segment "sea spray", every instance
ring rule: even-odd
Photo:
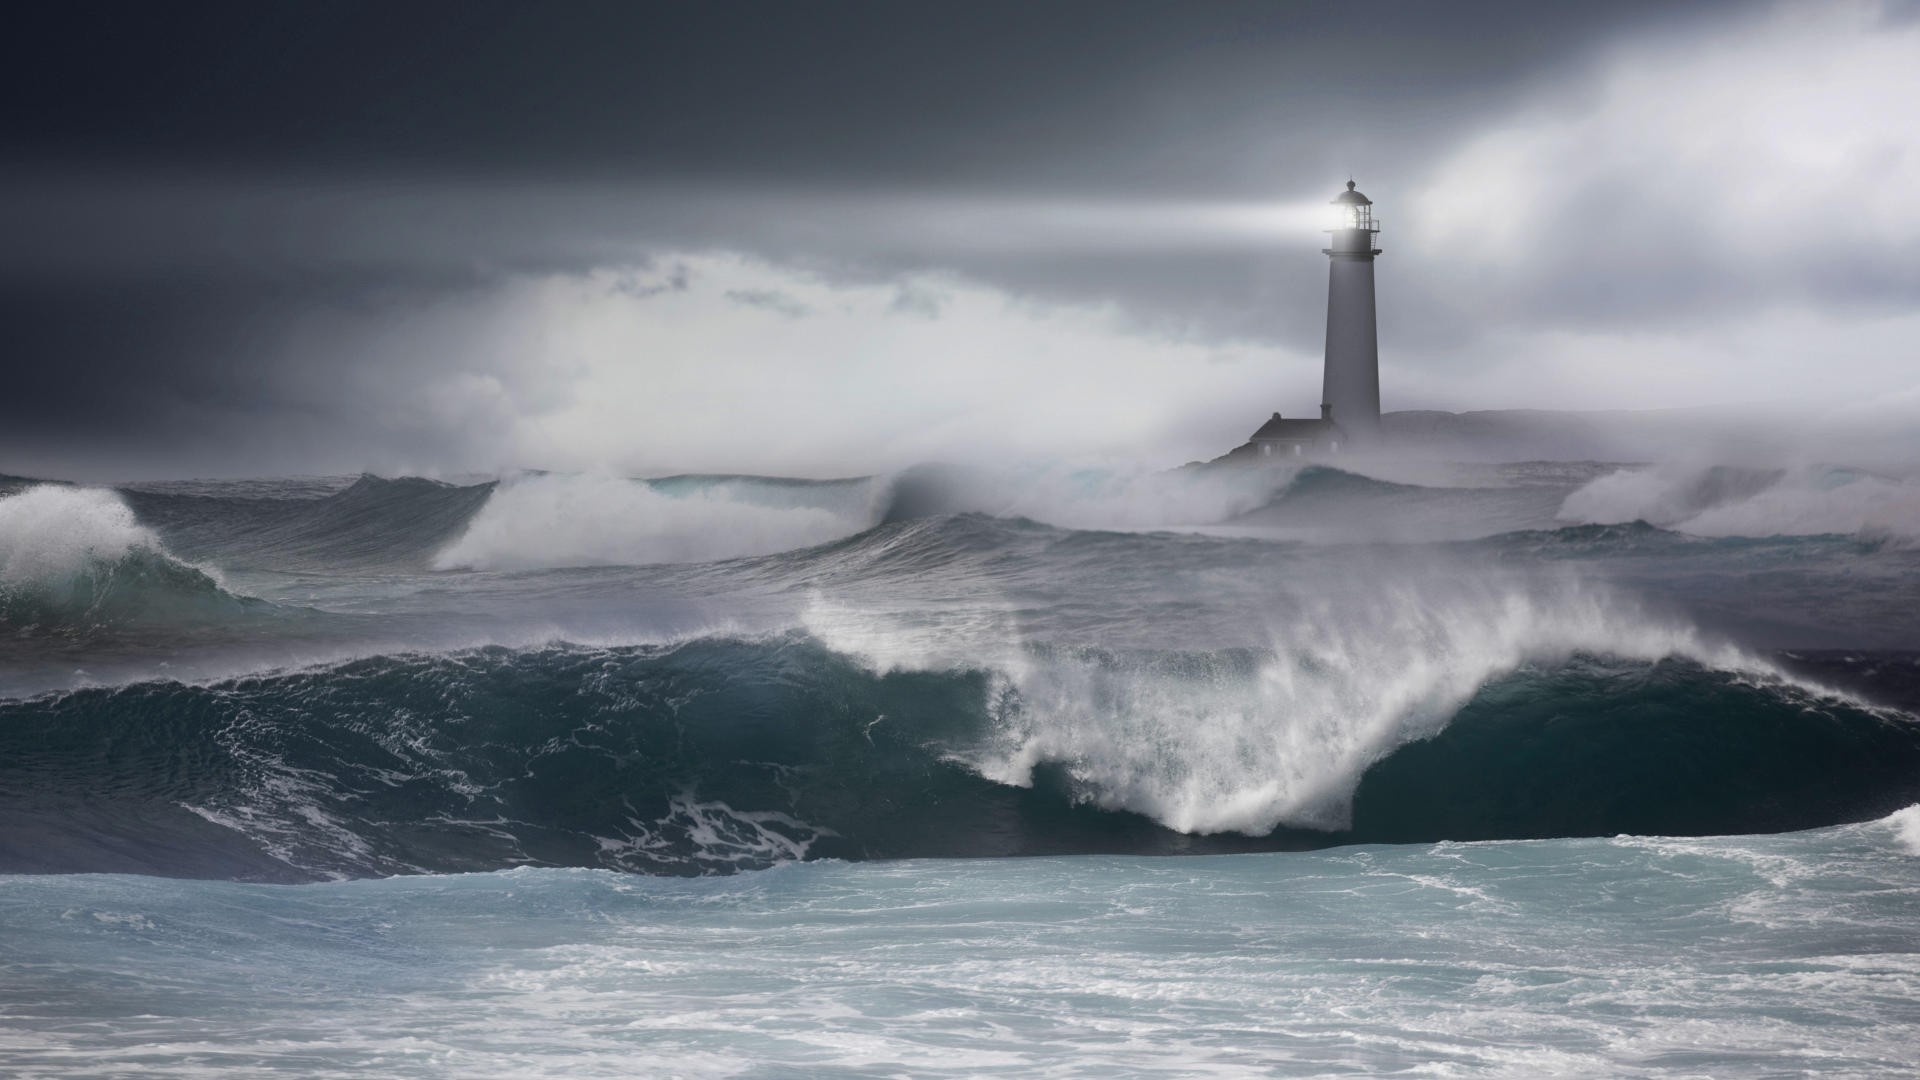
[[[1567,496],[1558,515],[1564,521],[1611,525],[1638,520],[1703,537],[1746,537],[1850,535],[1896,548],[1920,542],[1920,480],[1827,466],[1807,466],[1774,470],[1713,466],[1667,465],[1623,470],[1596,479]]]
[[[1920,541],[1920,482],[1883,477],[1846,470],[1824,469],[1793,474],[1785,481],[1741,501],[1711,507],[1682,524],[1682,530],[1705,536],[1743,536],[1848,534],[1893,546],[1910,546]]]
[[[1583,524],[1621,524],[1637,521],[1670,528],[1712,507],[1751,496],[1779,482],[1785,473],[1775,469],[1756,469],[1722,465],[1702,466],[1666,464],[1658,466],[1620,469],[1595,478],[1565,496],[1558,519]]]
[[[1897,842],[1906,852],[1920,857],[1920,803],[1897,811],[1885,818],[1883,822],[1893,828]]]
[[[1294,762],[1253,710],[1286,719],[1276,661],[1250,652],[1115,658],[1034,654],[1028,670],[898,670],[883,674],[802,634],[615,648],[482,649],[457,654],[384,656],[204,685],[157,682],[0,702],[0,871],[128,872],[291,881],[566,864],[664,875],[727,872],[810,858],[850,859],[1109,851],[1138,854],[1304,848],[1338,843],[1654,832],[1670,834],[1784,829],[1875,817],[1920,798],[1920,726],[1768,677],[1713,670],[1694,661],[1575,657],[1490,676],[1424,741],[1389,749],[1360,773],[1348,826],[1332,828],[1327,791],[1351,787],[1361,741],[1339,721],[1294,730],[1347,742]],[[1015,775],[986,775],[1031,747],[1042,750]],[[1212,700],[1183,707],[1178,695],[1213,681]],[[1425,765],[1400,767],[1407,754],[1431,749]],[[1138,749],[1116,745],[1128,733],[1148,740]]]
[[[500,484],[459,538],[433,558],[435,569],[523,570],[567,567],[692,562],[766,554],[811,546],[855,533],[871,524],[864,502],[851,512],[843,506],[807,505],[798,499],[785,506],[741,498],[741,482],[697,486],[653,485],[606,474],[541,474],[518,477]]]
[[[152,531],[140,525],[120,497],[110,490],[40,484],[17,494],[0,497],[0,581],[15,587],[32,583],[50,585],[75,579],[100,564],[112,564],[136,550],[160,551],[160,542]]]
[[[1026,786],[1042,763],[1064,767],[1080,796],[1103,808],[1141,813],[1179,832],[1264,834],[1279,826],[1331,830],[1348,826],[1352,796],[1366,767],[1401,744],[1433,735],[1479,689],[1527,664],[1559,664],[1580,653],[1647,662],[1678,655],[1712,668],[1772,680],[1786,678],[1767,661],[1730,644],[1710,640],[1682,621],[1652,615],[1634,600],[1570,574],[1516,576],[1452,571],[1389,574],[1382,568],[1374,580],[1303,604],[1270,623],[1266,649],[1168,653],[1021,644],[1005,611],[987,602],[909,624],[816,601],[804,620],[811,633],[880,671],[985,669],[1005,682],[995,702],[998,729],[986,744],[962,755],[971,767],[1000,782]]]
[[[0,624],[51,626],[64,634],[103,623],[150,617],[215,615],[237,608],[239,600],[224,592],[208,570],[175,560],[152,531],[139,523],[116,492],[43,484],[0,498]]]

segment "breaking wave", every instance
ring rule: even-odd
[[[1151,471],[1086,468],[1001,471],[932,465],[910,468],[893,477],[811,482],[749,477],[688,476],[639,481],[604,475],[530,474],[501,483],[463,532],[432,559],[435,569],[527,570],[565,567],[700,562],[776,554],[849,538],[875,526],[977,513],[1007,519],[1029,519],[1064,528],[1153,528],[1220,523],[1263,503],[1292,476],[1285,470]]]
[[[1904,481],[1858,472],[1625,470],[1586,484],[1429,488],[1314,468],[1181,474],[1045,473],[1033,484],[932,469],[845,481],[525,475],[477,485],[358,477],[285,485],[171,485],[119,492],[25,484],[0,497],[0,642],[20,690],[0,701],[0,870],[108,870],[290,880],[557,864],[696,874],[816,858],[1252,850],[1344,843],[1600,834],[1745,832],[1869,820],[1920,801],[1920,737],[1907,711],[1920,707],[1920,670],[1910,658],[1766,656],[1719,641],[1692,622],[1783,644],[1894,643],[1910,622],[1907,557],[1866,553],[1850,538],[1708,539],[1715,522],[1755,516],[1772,536],[1788,502],[1865,535],[1898,525]],[[1807,592],[1799,576],[1753,602],[1779,566],[1845,583],[1825,592],[1847,634],[1763,637],[1712,610],[1731,596],[1713,575],[1743,567],[1741,611],[1786,612]],[[1247,509],[1340,524],[1367,542],[1339,547],[1268,530],[1195,536],[1133,532]],[[458,575],[424,571],[690,563],[652,570]],[[1466,541],[1419,546],[1376,543],[1393,522]],[[224,592],[203,559],[282,606]],[[1553,511],[1623,521],[1553,525]],[[1112,522],[1111,530],[1060,528],[1043,521]]]
[[[1596,479],[1567,496],[1558,515],[1564,520],[1593,524],[1617,524],[1638,520],[1697,536],[1720,537],[1847,535],[1900,547],[1920,543],[1920,482],[1847,468],[1824,467],[1766,470],[1719,466],[1705,467],[1662,466],[1623,470]]]
[[[1909,853],[1920,856],[1920,804],[1915,804],[1896,811],[1882,821],[1893,828],[1899,843]]]
[[[118,871],[287,880],[544,865],[595,866],[649,873],[710,873],[818,857],[987,856],[1088,851],[1159,853],[1295,848],[1354,842],[1789,829],[1879,816],[1920,799],[1920,731],[1910,718],[1805,685],[1750,657],[1699,649],[1682,634],[1625,646],[1584,614],[1557,628],[1522,605],[1480,631],[1411,627],[1403,647],[1424,639],[1437,650],[1426,660],[1368,648],[1363,663],[1330,646],[1148,654],[1034,649],[1002,665],[895,667],[836,650],[808,633],[611,648],[559,647],[383,657],[205,685],[150,683],[0,702],[0,871]]]
[[[1401,575],[1382,576],[1368,587],[1273,613],[1266,649],[1174,653],[984,645],[1007,637],[988,624],[957,640],[860,612],[816,608],[806,623],[814,635],[839,651],[864,657],[879,670],[939,666],[999,671],[1020,707],[1007,712],[988,741],[966,755],[971,766],[995,780],[1025,786],[1043,763],[1063,768],[1088,800],[1104,808],[1140,813],[1181,832],[1265,833],[1280,825],[1338,831],[1347,825],[1353,791],[1367,765],[1401,744],[1433,735],[1480,688],[1529,664],[1557,665],[1583,653],[1651,663],[1672,656],[1753,678],[1780,679],[1770,663],[1736,648],[1704,639],[1685,624],[1653,618],[1622,597],[1569,576],[1531,577],[1524,581],[1481,575]]]
[[[545,474],[518,477],[496,488],[459,538],[432,559],[436,569],[520,570],[565,567],[700,562],[776,553],[839,539],[869,527],[872,517],[866,480],[819,483],[759,481],[748,478],[673,478],[648,482],[610,476]]]
[[[152,530],[138,523],[129,507],[112,491],[49,484],[34,486],[0,498],[0,627],[49,627],[67,632],[133,620],[231,614],[246,602],[225,591],[206,571],[173,558]]]

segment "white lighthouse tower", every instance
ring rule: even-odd
[[[1350,179],[1344,190],[1332,202],[1340,216],[1331,232],[1331,246],[1322,251],[1331,259],[1324,361],[1322,412],[1357,445],[1377,444],[1380,432],[1380,404],[1373,259],[1382,252],[1373,245],[1378,228],[1372,217],[1372,203]]]
[[[1254,462],[1278,456],[1294,457],[1332,453],[1381,445],[1381,423],[1373,263],[1381,251],[1373,246],[1378,227],[1372,216],[1372,203],[1351,180],[1332,202],[1339,214],[1329,247],[1322,250],[1330,259],[1330,271],[1321,412],[1319,419],[1285,419],[1277,411],[1250,436],[1248,443],[1229,453],[1224,460]]]

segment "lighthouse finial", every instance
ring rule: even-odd
[[[1355,190],[1356,184],[1350,174],[1350,178],[1347,183],[1347,187],[1349,191]]]

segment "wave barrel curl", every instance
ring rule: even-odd
[[[1905,716],[1687,660],[1578,656],[1548,667],[1525,665],[1476,689],[1438,729],[1365,761],[1345,823],[1188,831],[1128,808],[1124,758],[1096,764],[1094,743],[1076,741],[1077,756],[1039,755],[1016,784],[983,773],[1012,722],[1026,729],[1091,721],[1052,713],[995,670],[876,670],[801,634],[766,640],[702,639],[675,645],[395,656],[204,686],[164,683],[75,691],[0,706],[0,871],[109,871],[290,880],[564,864],[672,874],[730,871],[801,859],[1107,852],[1167,853],[1315,847],[1334,843],[1657,832],[1671,834],[1803,827],[1881,815],[1920,799],[1920,730]],[[1210,660],[1213,679],[1257,677],[1259,656]],[[1191,685],[1195,658],[1159,660],[1177,686]]]

